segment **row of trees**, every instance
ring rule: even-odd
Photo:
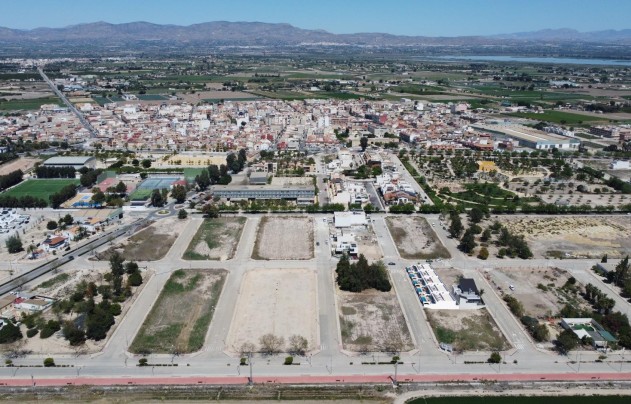
[[[23,173],[21,170],[17,170],[9,173],[10,174],[0,176],[0,191],[2,191],[17,184],[21,182],[23,178]]]
[[[244,168],[247,161],[246,149],[240,149],[236,155],[233,153],[229,153],[226,158],[227,166],[234,174],[241,172]]]
[[[28,195],[17,197],[12,196],[8,195],[0,195],[0,206],[8,208],[44,208],[48,206],[48,203],[44,199],[32,197],[33,196]]]
[[[607,273],[607,279],[614,284],[622,289],[622,294],[626,297],[631,297],[631,266],[629,262],[629,256],[627,256],[617,264],[614,271]]]
[[[35,168],[35,173],[38,178],[75,178],[76,171],[74,167],[67,166],[59,167],[54,167],[41,165]]]
[[[199,189],[204,190],[209,186],[217,184],[226,185],[230,183],[232,179],[228,172],[228,166],[223,164],[219,166],[212,164],[205,169],[203,169],[201,173],[195,177],[195,182],[199,188]]]
[[[104,170],[98,169],[90,169],[86,167],[82,167],[79,171],[81,173],[80,180],[81,185],[87,188],[91,187],[96,184],[98,177]]]
[[[49,196],[49,198],[51,207],[56,210],[61,204],[69,199],[74,197],[77,193],[76,186],[72,184],[68,184],[70,185],[65,186],[56,193]]]
[[[370,265],[362,253],[356,262],[351,264],[347,255],[343,255],[336,266],[337,282],[341,290],[353,292],[360,292],[366,289],[374,288],[380,291],[386,292],[391,290],[391,286],[385,266],[381,260]]]

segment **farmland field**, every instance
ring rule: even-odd
[[[25,181],[10,189],[2,193],[3,196],[22,197],[27,195],[36,198],[42,199],[48,202],[49,196],[57,192],[65,186],[72,184],[77,184],[80,182],[75,179],[34,179]]]
[[[55,97],[45,97],[47,98],[24,99],[14,99],[7,101],[0,101],[0,110],[8,111],[11,110],[38,110],[41,105],[50,104],[62,105],[61,101]]]

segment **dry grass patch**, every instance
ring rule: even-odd
[[[227,274],[226,270],[217,270],[197,269],[187,270],[181,269],[174,272],[168,280],[130,347],[130,352],[142,354],[155,353],[188,353],[200,350],[204,343],[206,334],[209,326]]]
[[[535,257],[559,257],[600,258],[606,253],[610,258],[620,258],[626,255],[631,248],[631,218],[626,216],[604,217],[551,216],[547,217],[526,217],[507,219],[503,223],[511,233],[523,235],[530,246]]]
[[[311,217],[291,216],[287,217],[269,216],[264,216],[259,225],[257,236],[252,256],[253,259],[264,260],[304,260],[313,258],[314,254],[314,246],[313,221]]]
[[[421,217],[397,216],[386,217],[386,223],[400,255],[403,259],[423,259],[450,258],[450,254],[440,241],[438,237],[425,218]]]
[[[461,352],[478,350],[501,351],[509,349],[510,345],[500,330],[492,317],[485,308],[476,310],[425,310],[426,314],[438,341],[453,345],[454,350]]]
[[[234,256],[246,219],[243,217],[222,217],[211,219],[205,219],[200,226],[183,255],[184,260],[229,260]]]
[[[401,352],[408,351],[414,348],[411,336],[394,290],[382,293],[371,288],[360,293],[337,291],[338,305],[340,309],[340,323],[343,346],[347,351],[362,352]]]

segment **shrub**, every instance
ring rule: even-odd
[[[32,328],[27,330],[26,335],[29,338],[31,338],[35,336],[40,331],[36,328]]]
[[[59,322],[54,320],[50,320],[41,328],[40,337],[40,338],[44,339],[48,338],[61,329],[61,326]]]
[[[284,361],[284,365],[292,365],[293,361],[293,356],[287,356]]]
[[[139,365],[137,366],[141,366],[141,367],[149,365],[148,364],[148,359],[146,358],[143,358],[139,359]]]
[[[496,364],[501,362],[502,358],[499,352],[493,352],[488,359],[488,363],[494,363]]]
[[[47,357],[49,358],[45,358],[43,362],[44,367],[55,367],[56,365],[53,358]]]
[[[488,258],[489,254],[489,252],[487,248],[486,247],[482,247],[479,252],[477,257],[480,259],[485,260]]]
[[[19,328],[10,321],[7,321],[4,326],[0,330],[0,344],[7,343],[11,343],[17,341],[23,337],[21,332]]]

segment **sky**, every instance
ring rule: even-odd
[[[58,27],[100,21],[116,23],[143,21],[161,24],[187,25],[211,21],[254,21],[276,23],[288,23],[303,29],[321,29],[334,33],[378,32],[403,35],[438,36],[488,35],[562,28],[571,28],[583,31],[631,28],[631,0],[394,0],[99,0],[0,0],[0,27],[27,29],[39,27]]]

